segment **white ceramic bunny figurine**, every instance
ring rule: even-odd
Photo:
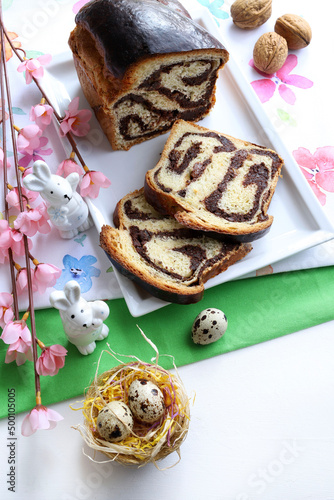
[[[108,336],[109,328],[102,322],[109,316],[109,306],[102,300],[86,301],[81,295],[80,285],[76,281],[72,280],[66,283],[63,291],[55,291],[50,294],[50,302],[52,306],[59,310],[65,332],[69,341],[77,347],[80,353],[86,355],[92,353],[96,347],[95,341],[104,339]]]
[[[91,217],[89,216],[87,204],[76,190],[80,178],[78,173],[74,172],[70,174],[65,178],[58,175],[52,174],[48,166],[45,162],[38,160],[33,165],[33,173],[26,175],[22,181],[24,186],[29,190],[39,192],[43,199],[47,202],[49,206],[47,210],[51,221],[59,231],[61,237],[67,239],[74,237],[80,232],[88,230],[93,224]]]

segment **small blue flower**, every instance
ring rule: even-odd
[[[93,264],[98,261],[94,256],[90,255],[85,255],[79,260],[67,254],[64,256],[63,261],[64,268],[61,275],[54,286],[54,288],[58,290],[62,290],[67,282],[71,280],[75,280],[79,283],[82,293],[87,292],[92,286],[92,277],[99,277],[101,272],[100,270],[93,266]]]
[[[224,3],[224,0],[196,0],[203,6],[208,8],[211,13],[216,19],[217,24],[219,25],[218,19],[227,19],[229,16],[228,12],[225,11],[221,9]]]
[[[67,219],[68,209],[64,207],[50,207],[48,210],[52,220],[58,222],[58,224],[60,224],[65,223]]]

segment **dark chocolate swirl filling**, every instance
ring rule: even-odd
[[[212,259],[207,259],[206,250],[199,244],[189,243],[186,241],[194,237],[198,239],[198,232],[190,229],[184,228],[177,229],[170,231],[153,232],[146,229],[141,229],[136,226],[130,226],[129,230],[133,245],[138,254],[151,266],[155,269],[175,279],[186,282],[189,278],[169,270],[152,261],[148,253],[146,244],[154,237],[175,239],[175,241],[185,240],[184,246],[176,246],[172,250],[188,256],[190,260],[190,270],[192,274],[197,273],[197,279],[191,286],[196,286],[200,280],[201,276],[206,268],[211,266],[224,257],[229,252],[236,249],[236,244],[227,241],[221,242],[220,250]]]

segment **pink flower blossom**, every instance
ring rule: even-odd
[[[83,177],[81,181],[80,188],[80,192],[81,196],[88,196],[93,199],[97,198],[100,188],[105,188],[109,187],[111,183],[109,179],[102,173],[98,171],[88,171]]]
[[[3,168],[4,157],[4,153],[2,148],[0,148],[0,168]],[[7,163],[6,161],[7,167],[7,169],[11,167],[11,165],[7,157]]]
[[[294,74],[290,75],[290,73],[296,66],[298,62],[297,56],[294,54],[289,54],[281,69],[274,74],[267,74],[259,70],[254,66],[253,59],[250,60],[249,65],[255,69],[261,76],[265,76],[265,78],[251,82],[251,84],[262,103],[267,102],[274,94],[277,86],[278,88],[278,92],[285,102],[292,105],[295,103],[296,97],[294,93],[287,85],[291,85],[303,89],[307,89],[313,86],[313,82],[305,77]]]
[[[18,188],[16,187],[10,191],[6,196],[6,200],[10,207],[16,208],[20,210],[20,200],[18,190]],[[37,192],[28,190],[22,186],[21,185],[21,190],[22,196],[23,206],[26,207],[26,205],[31,203],[35,201],[39,195],[39,193]]]
[[[21,295],[24,291],[28,290],[28,288],[27,269],[25,267],[21,267],[17,273],[16,276],[16,281],[17,291],[18,295]],[[32,286],[32,291],[35,292],[38,290],[37,286],[34,282],[34,270],[30,269],[31,280]]]
[[[71,173],[73,172],[77,172],[80,176],[84,173],[82,169],[76,162],[69,158],[60,163],[56,172],[56,175],[58,175],[66,177]]]
[[[47,408],[41,405],[37,405],[24,419],[22,423],[21,431],[22,435],[27,437],[35,433],[39,429],[49,430],[53,429],[58,421],[63,420],[63,417],[57,412],[53,410]]]
[[[39,104],[37,105],[32,107],[30,111],[29,117],[30,121],[34,121],[38,127],[42,130],[44,130],[51,122],[52,117],[53,113],[53,109],[50,105],[46,104]]]
[[[33,361],[33,356],[31,344],[31,341],[27,343],[21,338],[15,342],[9,345],[7,351],[5,359],[5,363],[10,363],[16,361],[17,366],[24,364],[26,360]]]
[[[31,345],[32,341],[31,333],[26,324],[25,320],[19,320],[15,321],[11,321],[6,324],[0,337],[5,344],[12,344],[17,342],[21,339],[26,345]]]
[[[13,295],[7,292],[0,292],[0,327],[3,329],[8,322],[12,321],[14,317],[14,313],[12,309],[13,299]]]
[[[89,132],[90,128],[88,121],[91,119],[92,113],[90,110],[86,109],[82,110],[78,110],[79,102],[79,97],[75,97],[71,102],[68,107],[65,113],[65,116],[60,125],[60,134],[62,137],[71,132],[77,136],[85,136]]]
[[[42,203],[36,207],[20,213],[16,219],[14,223],[14,228],[18,230],[26,235],[30,237],[34,236],[38,232],[45,234],[50,233],[51,229],[48,221],[49,217],[47,211],[46,205]]]
[[[40,79],[44,76],[44,70],[43,66],[47,65],[51,61],[52,57],[50,54],[46,54],[40,56],[35,59],[32,58],[24,61],[18,66],[17,71],[20,72],[25,72],[25,76],[26,84],[30,84],[33,78]]]
[[[39,139],[42,134],[42,130],[36,124],[32,124],[20,129],[17,139],[17,148],[20,153],[33,154],[34,150],[36,150],[40,145],[40,141]]]
[[[317,148],[313,155],[308,149],[301,147],[294,151],[293,150],[293,155],[309,184],[322,206],[326,205],[326,193],[323,191],[334,193],[334,147],[330,146]]]
[[[8,250],[11,246],[12,239],[11,238],[11,229],[7,220],[0,220],[0,263],[2,263],[3,264],[8,257]]]
[[[19,231],[15,229],[11,229],[11,244],[10,246],[14,254],[21,256],[26,254],[25,253],[24,234]],[[30,250],[33,246],[32,242],[28,237],[28,249]]]
[[[40,263],[35,266],[33,281],[39,292],[39,293],[44,294],[47,288],[54,286],[57,280],[61,276],[62,270],[53,265],[45,263]]]
[[[58,371],[64,366],[65,362],[65,358],[67,351],[63,346],[59,345],[52,345],[52,346],[45,348],[38,359],[36,365],[36,369],[39,375],[43,375],[44,376],[48,375],[52,376],[57,375]]]
[[[48,139],[44,136],[39,138],[39,142],[38,146],[34,149],[32,153],[25,153],[22,157],[19,162],[21,166],[25,168],[29,165],[31,161],[35,161],[40,160],[44,161],[44,156],[48,156],[52,154],[53,150],[53,149],[49,148],[45,149],[41,149],[48,143]],[[27,175],[28,172],[25,172],[24,175]]]

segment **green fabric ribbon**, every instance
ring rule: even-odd
[[[167,354],[174,357],[176,366],[181,366],[279,337],[334,319],[334,266],[321,268],[284,273],[229,282],[207,290],[202,301],[196,304],[184,306],[172,304],[139,318],[133,318],[128,311],[125,301],[121,299],[109,301],[110,314],[106,322],[110,330],[108,337],[97,343],[97,349],[90,355],[84,356],[66,339],[58,310],[48,309],[36,311],[36,324],[37,334],[46,345],[63,344],[68,350],[65,365],[56,376],[41,376],[42,401],[45,406],[70,398],[78,397],[82,401],[84,389],[89,386],[94,377],[101,351],[109,349],[107,343],[113,351],[126,355],[133,355],[149,363],[156,353],[141,335],[137,325],[142,329],[145,334],[158,348],[160,355]],[[16,394],[16,412],[30,411],[35,406],[34,375],[32,362],[28,362],[17,368],[16,363],[4,364],[7,346],[1,341],[0,348],[1,363],[0,418],[7,415],[8,390],[14,387]],[[224,311],[228,319],[228,327],[224,336],[217,342],[204,346],[194,344],[191,338],[191,330],[194,319],[202,310],[212,306]],[[101,357],[99,373],[117,365],[118,361],[105,353]],[[172,368],[172,358],[161,356],[158,363],[166,369]],[[200,364],[196,369],[201,369]]]

